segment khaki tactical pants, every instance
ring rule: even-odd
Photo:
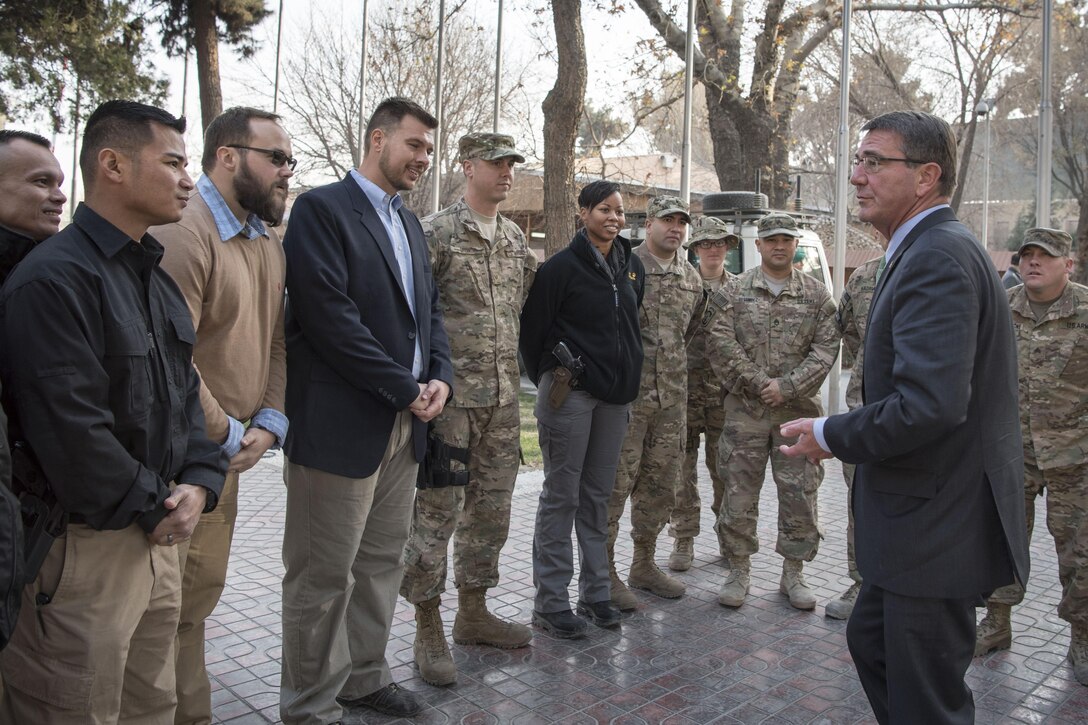
[[[5,685],[0,711],[2,725],[102,725],[116,723],[136,725],[172,725],[175,712],[174,642],[179,618],[181,579],[177,548],[153,545],[138,524],[116,531],[96,531],[85,525],[72,525],[53,545],[35,581],[24,588],[21,615],[9,646],[0,655],[0,669]]]

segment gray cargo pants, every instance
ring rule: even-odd
[[[545,478],[539,500],[533,546],[533,578],[536,591],[534,607],[539,612],[552,613],[571,609],[567,588],[573,575],[572,528],[576,531],[580,553],[579,598],[587,602],[609,601],[610,597],[609,574],[606,546],[608,527],[607,505],[612,491],[621,447],[629,419],[629,406],[605,403],[580,390],[572,391],[559,409],[553,409],[547,401],[553,375],[549,372],[541,376],[535,410],[544,464]]]

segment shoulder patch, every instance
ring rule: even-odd
[[[632,281],[636,281],[638,277],[637,273],[631,270],[628,274],[629,279]]]

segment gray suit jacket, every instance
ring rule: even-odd
[[[1029,568],[1023,497],[1023,462],[1018,407],[1016,346],[1006,296],[989,260],[967,228],[946,208],[924,218],[896,250],[875,290],[865,340],[862,408],[828,419],[823,431],[830,450],[843,461],[858,464],[853,492],[858,568],[866,581],[900,595],[951,598],[982,594],[1018,579],[1026,583]]]

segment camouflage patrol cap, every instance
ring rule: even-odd
[[[723,239],[730,244],[739,244],[740,239],[732,230],[731,225],[719,218],[710,216],[702,216],[694,222],[688,239],[684,246],[686,248],[705,240]]]
[[[1071,235],[1064,231],[1046,228],[1033,228],[1026,231],[1024,239],[1017,253],[1022,253],[1027,246],[1036,246],[1044,250],[1048,255],[1056,257],[1068,257],[1071,251],[1072,241]]]
[[[659,218],[674,214],[680,214],[690,223],[691,220],[688,203],[675,196],[663,195],[654,197],[648,202],[646,214],[648,219]]]
[[[512,158],[519,163],[525,163],[525,158],[515,150],[513,137],[508,135],[486,132],[478,132],[464,135],[459,141],[459,161],[464,161],[476,158],[491,161],[503,158]]]
[[[795,219],[788,214],[778,212],[774,212],[764,216],[759,220],[757,230],[757,236],[762,239],[781,234],[797,238],[801,236],[799,228]]]

